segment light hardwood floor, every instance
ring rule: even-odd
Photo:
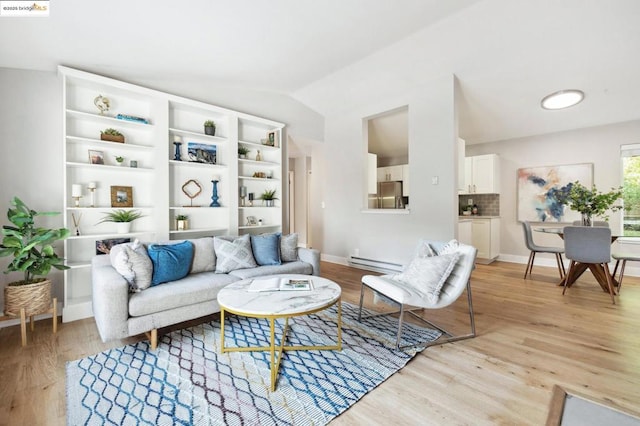
[[[522,280],[525,265],[497,262],[491,265],[478,265],[471,278],[478,338],[429,348],[417,356],[403,369],[371,392],[331,423],[337,425],[412,424],[524,424],[539,425],[545,423],[553,385],[557,384],[636,415],[640,415],[640,278],[625,277],[622,293],[615,306],[587,272],[563,298],[555,269],[535,266],[532,279]],[[105,343],[101,343],[92,318],[60,325],[56,336],[51,335],[51,320],[38,321],[25,349],[20,346],[19,326],[0,329],[0,425],[65,425],[65,363],[110,348],[141,340],[144,336]],[[343,300],[356,303],[359,297],[361,276],[370,272],[324,262],[322,275],[339,283],[344,291]],[[463,330],[467,321],[464,296],[450,310],[429,315],[442,323]]]

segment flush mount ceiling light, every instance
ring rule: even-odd
[[[583,91],[571,89],[573,90],[562,90],[551,94],[546,96],[542,99],[541,104],[542,108],[552,110],[561,109],[573,106],[581,102],[584,98],[584,94]]]

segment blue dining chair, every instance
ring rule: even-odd
[[[571,261],[568,273],[564,282],[563,295],[565,294],[568,282],[571,282],[574,274],[577,273],[577,263],[588,264],[595,264],[600,265],[603,269],[612,303],[615,304],[612,276],[609,269],[608,264],[611,260],[611,228],[604,227],[568,226],[564,228],[565,256]]]

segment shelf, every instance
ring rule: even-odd
[[[238,159],[239,162],[254,165],[259,165],[267,167],[280,167],[280,164],[278,163],[266,161],[259,161],[247,159]]]
[[[67,238],[67,240],[95,239],[114,238],[116,237],[121,238],[129,238],[127,237],[146,235],[156,233],[153,231],[149,231],[145,232],[144,231],[140,232],[134,232],[123,234],[115,232],[110,233],[88,234],[83,234],[79,236],[72,235]]]
[[[268,182],[271,181],[279,182],[279,179],[269,178],[263,178],[244,176],[238,176],[238,179],[245,180],[264,181]]]
[[[201,206],[170,206],[171,211],[172,210],[178,210],[189,209],[190,211],[209,210],[218,210],[225,209],[229,208],[225,206],[216,207],[212,207],[208,205],[203,205]]]
[[[93,164],[81,162],[66,162],[66,166],[71,167],[84,167],[102,169],[107,169],[112,171],[115,170],[131,172],[150,172],[154,170],[153,168],[135,167],[121,166],[113,165],[109,165]]]
[[[69,135],[65,137],[69,143],[89,144],[93,145],[97,145],[110,148],[126,149],[133,150],[152,150],[155,148],[151,146],[130,143],[126,142],[122,143],[100,140],[102,139],[97,139],[74,136],[69,136]]]
[[[241,230],[250,229],[270,228],[276,227],[280,227],[282,225],[278,224],[270,224],[272,225],[266,224],[262,224],[264,225],[256,225],[244,226],[240,226],[237,228]]]
[[[254,147],[258,147],[263,148],[269,150],[280,150],[280,147],[265,145],[261,143],[257,142],[252,142],[240,140],[237,143]]]
[[[202,133],[184,130],[173,128],[169,128],[169,130],[172,134],[190,136],[211,141],[215,144],[222,144],[227,143],[228,139],[223,137],[217,136],[212,136]],[[185,141],[181,142],[185,144]]]
[[[90,120],[95,121],[102,122],[111,126],[122,126],[132,128],[138,128],[138,129],[147,127],[149,128],[153,128],[154,124],[147,124],[139,122],[118,119],[110,116],[84,112],[75,110],[67,109],[66,111],[67,115],[76,118],[86,120]]]
[[[280,209],[280,206],[265,206],[259,205],[261,206],[245,206],[237,207],[242,210],[243,209]]]
[[[214,164],[184,161],[169,160],[169,164],[173,166],[188,167],[198,167],[224,170],[228,169],[226,165]]]
[[[64,264],[69,267],[71,269],[80,269],[87,268],[91,267],[91,262],[89,261],[85,262],[69,262]]]
[[[66,210],[83,211],[88,211],[107,212],[117,210],[149,210],[154,208],[149,206],[137,207],[114,207],[102,206],[94,207],[82,206],[78,207],[72,206],[68,206],[70,207],[66,207]]]
[[[202,232],[224,232],[228,231],[228,228],[215,228],[211,227],[213,228],[194,228],[186,230],[172,230],[171,229],[170,234],[174,235],[181,234],[195,233]]]

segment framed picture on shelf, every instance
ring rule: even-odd
[[[269,131],[267,135],[267,143],[265,143],[269,146],[277,146],[276,143],[276,131]]]
[[[95,243],[96,249],[96,255],[109,254],[112,247],[119,244],[127,243],[131,242],[131,238],[116,238],[114,239],[97,240]]]
[[[258,224],[257,220],[255,216],[247,216],[246,220],[247,226],[257,226]]]
[[[190,162],[195,162],[209,164],[216,164],[217,159],[216,156],[217,146],[213,145],[205,144],[189,141],[187,144],[188,157]]]
[[[104,152],[102,151],[92,150],[88,150],[89,158],[89,163],[92,164],[104,165]]]
[[[132,187],[128,186],[111,186],[111,207],[133,207]]]

